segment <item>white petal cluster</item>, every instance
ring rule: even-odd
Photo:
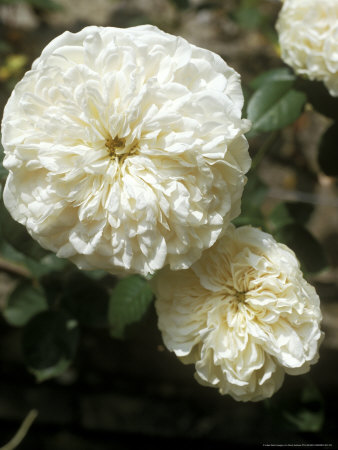
[[[323,81],[332,96],[338,96],[338,4],[337,0],[284,0],[276,26],[278,33],[282,59],[295,70],[296,73],[307,77],[312,80],[316,80]]]
[[[5,108],[2,126],[2,140],[6,155],[4,162],[9,174],[4,192],[4,203],[16,221],[26,226],[30,234],[43,246],[72,261],[83,269],[104,269],[114,273],[122,272],[151,273],[169,263],[172,269],[187,268],[222,235],[230,220],[239,214],[241,197],[250,163],[246,140],[243,134],[248,131],[249,123],[240,117],[243,99],[239,75],[216,54],[192,45],[182,38],[167,34],[152,26],[142,26],[125,29],[90,26],[75,34],[66,32],[52,41],[15,88]]]
[[[165,345],[185,363],[195,363],[197,381],[204,385],[218,388],[221,394],[228,394],[239,401],[258,401],[271,396],[282,384],[285,373],[293,375],[305,373],[318,360],[318,349],[322,334],[320,330],[321,315],[318,296],[314,288],[305,281],[294,253],[287,246],[277,243],[270,235],[252,227],[246,226],[236,229],[231,225],[226,234],[211,248],[205,251],[201,259],[188,270],[175,272],[165,268],[154,278],[154,287],[157,295],[156,306],[161,331]]]

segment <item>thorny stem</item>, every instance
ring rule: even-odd
[[[38,414],[38,412],[35,408],[28,413],[28,414],[22,423],[20,427],[12,439],[6,444],[2,447],[1,446],[0,450],[12,450],[14,449],[22,442]]]

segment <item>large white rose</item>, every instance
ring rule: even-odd
[[[203,254],[202,258],[188,270],[173,272],[166,268],[159,272],[153,282],[157,297],[156,304],[159,325],[166,347],[173,352],[185,363],[195,363],[196,378],[201,384],[218,388],[221,394],[230,394],[234,399],[242,401],[258,401],[271,396],[282,384],[285,373],[293,375],[305,373],[318,358],[318,349],[322,334],[320,330],[321,315],[318,296],[313,288],[304,280],[294,253],[287,246],[277,243],[270,235],[252,227],[246,226],[236,229],[230,225],[225,236]]]
[[[324,82],[332,96],[338,96],[338,0],[284,0],[276,26],[278,33],[282,59],[295,70],[296,73],[307,77],[312,80],[318,80]]]
[[[32,236],[43,246],[72,261],[83,269],[101,268],[116,273],[123,271],[149,274],[169,263],[172,269],[187,268],[200,257],[202,251],[213,244],[240,210],[240,201],[250,163],[244,132],[248,131],[249,123],[240,117],[243,99],[239,75],[216,54],[190,44],[184,39],[164,33],[155,27],[149,25],[125,29],[90,26],[75,34],[66,32],[52,41],[15,88],[5,108],[2,126],[2,138],[5,154],[4,164],[9,173],[4,192],[4,203],[16,221],[25,225]]]

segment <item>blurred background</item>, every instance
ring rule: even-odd
[[[317,162],[317,150],[320,137],[330,124],[330,119],[306,106],[305,111],[295,123],[278,132],[271,141],[265,135],[253,136],[249,139],[251,156],[255,156],[265,143],[264,158],[257,160],[255,178],[251,177],[244,211],[249,203],[272,224],[287,212],[311,234],[311,239],[303,242],[296,232],[294,245],[305,259],[309,258],[307,278],[315,286],[322,301],[323,325],[326,337],[322,345],[320,361],[306,376],[287,377],[281,390],[270,400],[257,403],[237,403],[229,397],[221,397],[216,390],[199,386],[193,379],[193,367],[183,365],[163,347],[152,304],[141,321],[129,329],[124,340],[112,338],[104,326],[93,327],[85,319],[74,363],[58,377],[40,383],[27,371],[22,353],[22,328],[12,326],[5,317],[0,317],[0,446],[5,445],[16,433],[29,411],[36,409],[39,414],[20,445],[19,449],[84,450],[124,449],[135,447],[135,437],[140,447],[148,448],[190,445],[212,448],[259,446],[266,444],[299,444],[337,446],[338,356],[338,202],[337,179],[322,172]],[[13,88],[50,40],[66,30],[77,31],[87,25],[127,27],[148,23],[153,24],[170,33],[182,36],[195,44],[218,53],[241,74],[245,94],[250,98],[252,81],[265,70],[284,66],[278,55],[278,42],[274,27],[281,2],[270,0],[84,0],[0,0],[0,115]],[[0,310],[5,310],[9,295],[27,274],[25,264],[10,257],[3,244],[0,248]],[[52,272],[44,281],[47,291],[60,283],[60,276]],[[114,280],[101,274],[97,279],[105,285],[114,284]],[[93,291],[88,301],[96,302],[98,293]],[[325,261],[313,269],[310,261]],[[6,232],[3,224],[2,242]]]

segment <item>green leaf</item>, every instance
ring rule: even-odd
[[[21,269],[23,275],[28,277],[39,278],[51,272],[63,270],[69,263],[67,260],[61,259],[52,254],[48,254],[43,258],[39,262],[28,257],[24,255],[14,248],[9,244],[3,240],[0,239],[0,257],[12,263],[19,268],[18,273]]]
[[[281,81],[289,81],[293,82],[296,80],[296,76],[292,73],[290,69],[285,67],[274,69],[265,72],[260,75],[250,82],[249,86],[255,90],[265,85],[270,82]]]
[[[323,400],[321,395],[317,388],[312,384],[308,384],[302,389],[301,394],[300,403],[298,409],[291,411],[284,410],[282,413],[285,419],[299,431],[306,432],[317,432],[321,430],[323,426],[325,417],[324,415]]]
[[[321,169],[325,174],[329,176],[338,177],[338,122],[336,122],[330,127],[329,127],[323,135],[319,147],[318,158],[318,162]]]
[[[299,384],[295,386],[290,390],[283,393],[278,393],[270,399],[266,399],[264,403],[268,410],[269,417],[273,420],[274,426],[278,426],[288,431],[307,432],[318,432],[323,428],[325,416],[323,399],[320,392],[308,376],[299,379]]]
[[[61,258],[57,257],[54,253],[47,253],[44,257],[40,259],[41,273],[43,274],[56,271],[58,272],[63,270],[69,266],[70,262],[66,259]]]
[[[290,247],[295,253],[301,264],[303,271],[307,273],[315,273],[320,271],[327,267],[327,259],[323,249],[319,242],[316,239],[309,231],[300,224],[293,223],[282,226],[275,231],[274,235],[277,241],[279,241]]]
[[[147,310],[153,298],[152,290],[146,280],[137,275],[133,275],[120,281],[113,290],[110,297],[108,317],[112,336],[118,338],[123,338],[125,333],[125,329],[127,325],[134,323],[140,320]]]
[[[86,270],[88,271],[83,271],[87,277],[92,279],[95,280],[100,280],[105,277],[107,276],[107,272],[103,270]]]
[[[71,361],[70,360],[60,359],[60,361],[53,366],[43,369],[38,370],[30,368],[29,367],[29,371],[35,376],[37,382],[42,382],[48,379],[54,378],[59,376],[67,370],[71,363]]]
[[[294,122],[302,113],[306,98],[304,93],[292,89],[293,81],[289,80],[278,80],[269,82],[257,89],[252,96],[248,104],[247,112],[248,118],[253,123],[252,131],[259,132],[267,132],[280,129]]]
[[[15,326],[20,326],[24,325],[33,317],[40,312],[47,309],[48,307],[47,301],[42,290],[33,286],[29,283],[25,282],[20,284],[10,295],[8,299],[7,304],[3,312],[3,314],[8,323]]]
[[[321,430],[324,422],[324,414],[323,410],[316,412],[314,412],[305,408],[303,408],[295,413],[290,413],[286,411],[284,413],[284,418],[298,430],[304,432],[317,432]]]
[[[22,271],[27,273],[27,276],[30,276],[30,274],[35,277],[38,277],[42,275],[44,271],[39,263],[27,257],[18,251],[9,244],[3,240],[0,240],[0,257],[15,264],[18,268],[22,268]]]
[[[23,330],[22,339],[22,346],[24,359],[28,367],[34,371],[39,371],[52,368],[60,364],[62,360],[70,361],[73,359],[78,343],[78,329],[77,322],[69,316],[64,311],[43,311],[31,319],[26,325]]]
[[[78,271],[70,275],[66,283],[64,290],[65,292],[61,300],[61,306],[68,311],[71,315],[77,319],[80,324],[93,327],[108,327],[108,310],[109,296],[108,292],[100,282],[90,278]]]

